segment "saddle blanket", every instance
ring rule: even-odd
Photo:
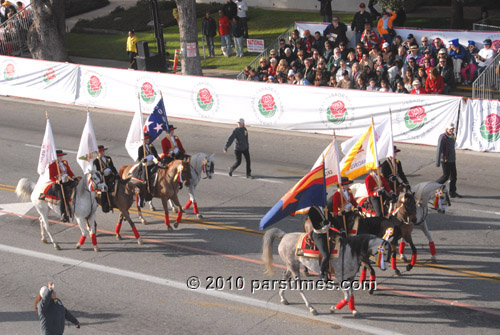
[[[58,184],[51,181],[48,181],[42,188],[43,192],[39,194],[39,200],[45,201],[51,204],[55,205],[59,205],[61,199],[57,196],[58,192],[57,188],[58,188],[62,187]],[[71,205],[72,201],[72,200],[71,196],[69,200],[67,198],[68,205]]]
[[[320,254],[319,250],[315,247],[314,249],[307,243],[306,239],[307,233],[302,233],[299,238],[297,242],[295,254],[297,256],[312,258],[319,258]],[[340,237],[336,235],[335,240],[335,247],[331,251],[331,258],[338,258],[339,254],[338,252],[340,248]]]

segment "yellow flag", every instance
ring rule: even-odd
[[[369,172],[371,169],[375,169],[379,166],[377,154],[375,134],[373,130],[373,125],[371,125],[365,133],[361,136],[357,142],[355,142],[341,162],[340,164],[341,168],[341,175],[349,177],[351,180]]]

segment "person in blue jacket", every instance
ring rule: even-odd
[[[453,62],[453,70],[456,84],[461,82],[461,69],[466,55],[466,51],[464,47],[459,43],[459,39],[454,39],[449,42],[448,54]]]

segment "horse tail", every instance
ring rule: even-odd
[[[262,259],[264,263],[266,269],[264,273],[265,273],[271,276],[274,274],[274,268],[272,267],[273,259],[273,250],[272,250],[274,239],[283,237],[285,234],[285,232],[277,228],[272,228],[265,233],[263,239],[263,248]]]
[[[21,178],[23,179],[20,179],[17,185],[15,192],[17,196],[19,199],[24,201],[29,200],[34,189],[35,185],[35,183],[30,181],[26,178]]]

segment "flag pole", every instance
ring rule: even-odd
[[[62,182],[58,185],[60,185],[61,191],[65,209],[66,211],[66,215],[69,216],[69,213],[65,195],[64,190],[62,183]],[[59,182],[60,181],[62,181],[61,178],[61,173],[58,159],[56,157],[56,164],[58,175]],[[48,113],[46,110],[46,119],[49,120]]]
[[[341,205],[342,210],[344,207],[344,195],[342,190],[341,179],[341,176],[337,176],[340,177],[340,179],[338,181],[338,190],[340,195]],[[341,215],[343,219],[344,229],[347,237],[348,232],[347,231],[347,227],[346,223],[345,216]],[[334,131],[334,136],[333,134],[334,140],[334,142],[336,142],[336,138],[335,129]],[[337,150],[337,148],[334,149]],[[333,149],[333,144],[332,147]]]
[[[396,168],[397,168],[394,148],[394,144],[393,147],[393,151],[392,162],[394,174],[395,179],[394,180],[394,190],[392,190],[396,193],[397,192],[396,188],[397,184],[397,172]],[[392,143],[394,143],[393,137],[392,118],[392,112],[391,108],[389,108],[390,120],[390,126]]]
[[[331,255],[330,236],[329,235],[330,228],[328,226],[327,228],[326,234],[327,240],[328,252],[328,256],[332,256]],[[323,154],[323,181],[325,185],[325,192],[326,190],[326,185],[325,166],[325,157]],[[328,221],[329,221],[328,218],[329,215],[328,210],[328,203],[326,203],[325,209],[325,216]],[[331,261],[329,261],[329,280],[332,274],[332,270]],[[324,196],[326,197],[326,191]]]
[[[148,174],[147,163],[145,164],[141,162],[143,165],[145,169],[146,180],[147,186],[147,190],[150,195],[151,193],[149,183],[149,178]],[[138,94],[139,108],[141,120],[142,122],[142,111],[141,107],[140,96],[139,91]],[[145,158],[146,153],[145,144],[145,140],[143,136],[142,148],[143,146],[143,158]],[[145,130],[141,129],[142,132]]]
[[[377,168],[376,169],[378,178],[377,182],[379,190],[382,188],[381,182],[380,167],[378,161],[378,157],[374,157],[377,159],[375,159]],[[375,146],[376,146],[375,132],[374,125],[374,119],[372,114],[371,118],[372,124],[372,132],[371,136]],[[385,217],[383,201],[383,197],[381,194],[379,197],[381,208],[381,212],[383,217]],[[375,155],[377,150],[375,147]]]

